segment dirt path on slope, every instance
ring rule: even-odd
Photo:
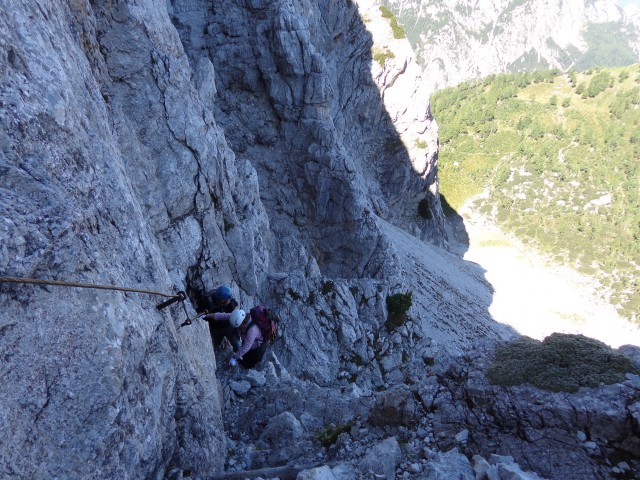
[[[464,206],[460,212],[463,217],[470,244],[466,253],[464,246],[458,244],[456,248],[465,260],[475,262],[486,270],[485,276],[496,292],[488,311],[496,321],[510,325],[522,334],[540,340],[554,332],[580,334],[597,339],[615,348],[627,344],[640,346],[640,329],[618,315],[614,308],[596,296],[597,286],[593,280],[568,268],[547,263],[542,257],[530,248],[505,233],[477,213]]]

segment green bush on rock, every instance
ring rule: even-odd
[[[386,323],[386,327],[390,331],[404,323],[406,319],[406,315],[412,304],[412,292],[403,293],[397,293],[388,297],[386,303],[387,303],[388,315]]]
[[[512,386],[529,383],[541,389],[553,391],[575,392],[581,387],[596,387],[602,384],[612,384],[624,381],[626,373],[640,374],[640,370],[635,366],[630,358],[615,351],[602,342],[580,335],[554,333],[541,342],[527,337],[522,338],[499,346],[496,351],[494,362],[487,372],[487,377],[492,384],[504,386]]]
[[[336,443],[337,440],[340,434],[344,433],[349,431],[354,424],[350,423],[345,425],[336,425],[332,423],[328,425],[321,431],[317,434],[316,439],[321,443],[323,447],[327,448]]]

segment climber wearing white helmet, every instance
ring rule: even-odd
[[[215,321],[228,321],[230,325],[239,329],[241,340],[242,338],[242,347],[234,353],[230,360],[230,366],[234,366],[239,363],[246,368],[252,368],[261,360],[264,355],[267,344],[264,340],[261,330],[257,324],[253,322],[250,314],[241,309],[237,309],[230,313],[215,313],[212,316]]]

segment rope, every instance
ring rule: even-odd
[[[20,283],[46,285],[71,287],[86,288],[131,292],[153,295],[158,295],[164,297],[176,297],[176,294],[167,294],[159,292],[147,290],[129,288],[116,286],[91,284],[85,283],[71,282],[52,280],[45,280],[28,278],[8,277],[0,277],[0,283]]]

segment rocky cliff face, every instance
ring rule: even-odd
[[[95,4],[76,0],[67,2],[26,1],[2,3],[1,137],[2,275],[132,287],[169,293],[185,289],[194,301],[185,303],[186,315],[192,315],[202,293],[223,281],[231,284],[243,305],[263,301],[279,309],[286,337],[281,354],[292,359],[292,369],[326,381],[335,379],[341,347],[335,338],[363,339],[357,348],[365,352],[368,334],[357,318],[368,312],[374,329],[383,322],[384,300],[388,290],[407,288],[381,216],[441,245],[446,241],[436,188],[434,145],[413,163],[399,140],[370,72],[371,40],[353,3],[221,2],[213,7],[197,2],[111,2]],[[2,416],[3,432],[0,466],[3,477],[158,478],[173,468],[203,472],[219,469],[225,456],[216,365],[205,325],[180,330],[185,313],[178,307],[159,312],[153,306],[160,299],[132,293],[3,283],[1,292]],[[314,305],[309,298],[335,276],[338,299]],[[298,344],[314,341],[310,360],[295,356]],[[417,216],[417,202],[428,199],[430,219]],[[428,105],[420,106],[424,125],[429,126]],[[357,295],[348,282],[362,283]],[[312,340],[311,324],[321,336]]]
[[[3,2],[2,7],[1,183],[2,239],[1,271],[3,275],[130,286],[170,293],[184,288],[185,274],[198,256],[210,252],[214,260],[234,256],[218,232],[223,228],[222,207],[231,219],[243,211],[242,202],[251,201],[251,191],[240,201],[232,195],[247,166],[236,161],[209,112],[212,99],[212,65],[204,63],[192,71],[174,28],[156,3],[91,5],[85,2]],[[2,414],[1,476],[5,478],[155,478],[172,464],[187,463],[195,469],[219,466],[224,447],[214,357],[202,353],[211,344],[205,337],[178,335],[178,316],[156,311],[153,297],[94,290],[2,285]],[[248,232],[262,228],[268,222],[263,209],[244,214]],[[251,262],[251,268],[260,270],[260,262]]]
[[[1,420],[0,475],[4,478],[204,478],[223,469],[229,445],[245,455],[238,467],[279,465],[294,457],[290,440],[307,447],[301,460],[330,460],[333,451],[314,453],[318,430],[335,421],[359,422],[351,437],[360,441],[341,478],[356,478],[355,467],[362,460],[365,476],[382,468],[391,478],[402,454],[398,441],[407,438],[420,450],[416,424],[434,435],[440,427],[426,416],[433,402],[425,399],[435,377],[429,366],[445,371],[449,356],[460,355],[480,340],[508,339],[515,333],[490,319],[491,290],[479,266],[463,261],[438,247],[447,243],[437,191],[437,142],[424,93],[411,87],[419,73],[406,45],[392,40],[378,10],[370,3],[248,0],[201,2],[143,0],[107,2],[27,0],[1,3],[0,136],[0,275],[131,287],[169,294],[186,290],[188,301],[157,311],[158,296],[118,291],[0,283]],[[202,307],[204,292],[223,282],[229,284],[243,307],[262,301],[280,317],[280,334],[261,371],[238,377],[225,373],[225,349],[214,351],[205,324],[180,325]],[[423,455],[404,470],[444,472],[450,462],[471,476],[470,462],[459,453]],[[388,296],[412,291],[413,304],[404,323],[394,328],[386,325]],[[248,424],[244,413],[270,403],[272,415]],[[268,459],[255,451],[261,444],[272,452]],[[403,106],[408,90],[414,100],[410,108]]]
[[[612,0],[551,0],[547,1],[493,0],[479,1],[457,0],[450,1],[390,0],[385,2],[396,12],[423,63],[427,77],[432,89],[443,88],[469,79],[482,77],[490,74],[552,68],[584,70],[596,66],[616,66],[636,63],[640,57],[640,32],[633,20]]]

